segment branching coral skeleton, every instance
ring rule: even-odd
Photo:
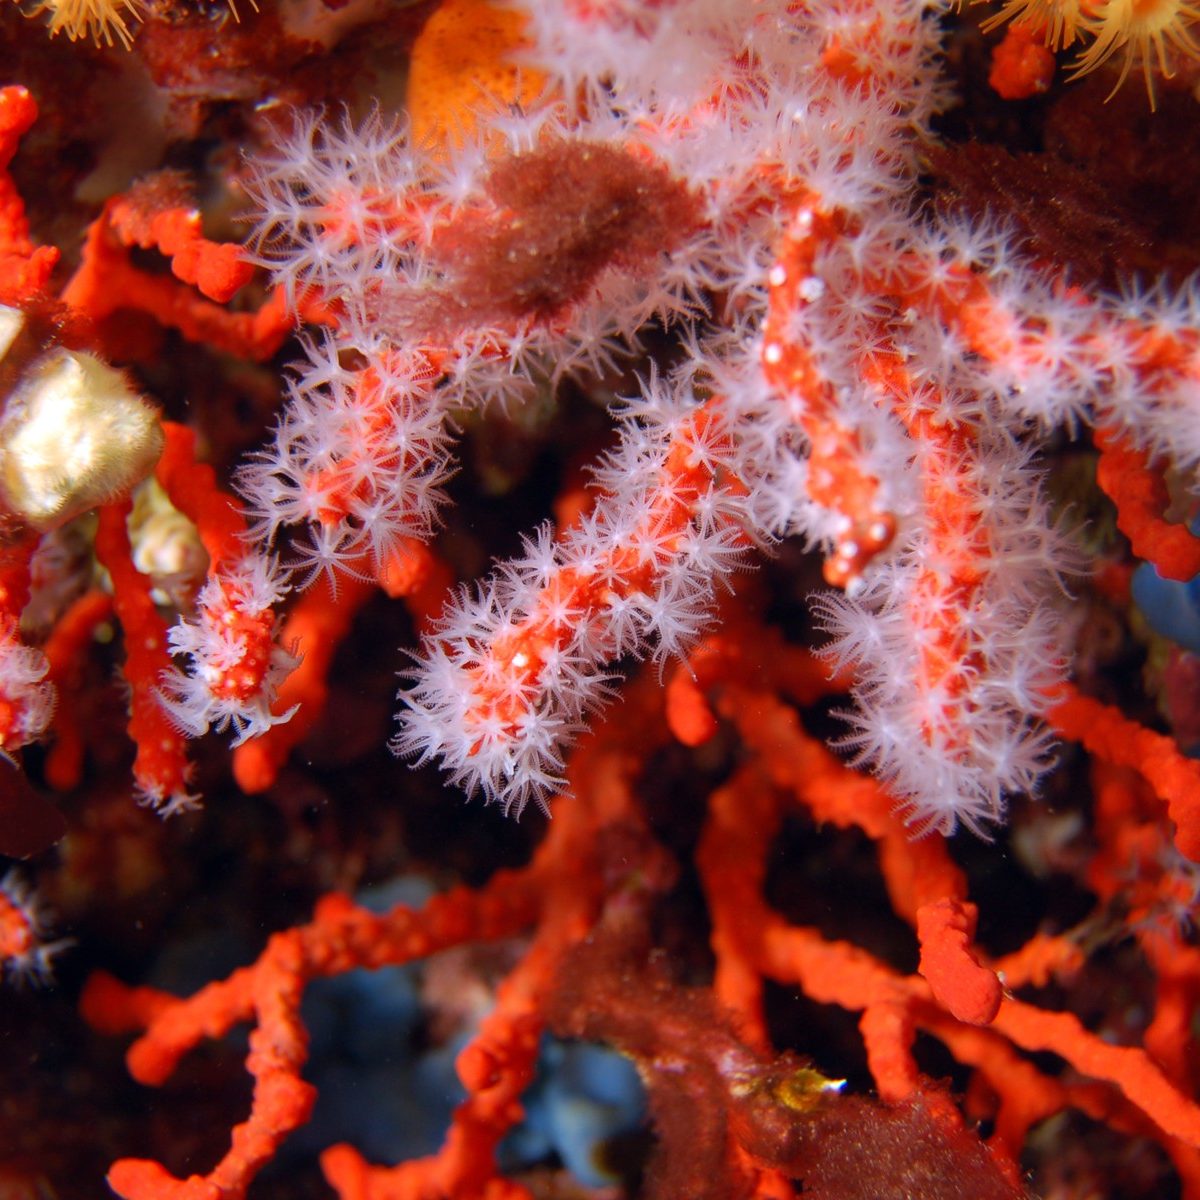
[[[108,1181],[125,1200],[179,1200],[214,1192],[239,1198],[285,1135],[309,1118],[313,1088],[301,1077],[306,1047],[298,1011],[307,984],[325,974],[408,961],[465,941],[491,941],[529,931],[528,951],[497,989],[496,1006],[456,1064],[467,1093],[438,1152],[391,1167],[370,1165],[351,1145],[334,1145],[321,1156],[324,1175],[343,1200],[532,1195],[498,1170],[494,1148],[517,1119],[547,1016],[571,1035],[609,1039],[635,1058],[650,1086],[687,1103],[683,1112],[657,1115],[664,1150],[651,1169],[651,1195],[791,1197],[789,1177],[809,1178],[815,1166],[795,1145],[824,1102],[811,1096],[811,1068],[771,1051],[763,1000],[767,978],[857,1014],[874,1085],[888,1105],[918,1104],[942,1138],[962,1128],[962,1114],[918,1069],[912,1045],[920,1029],[979,1074],[971,1115],[996,1121],[990,1152],[971,1168],[907,1141],[891,1152],[905,1179],[926,1151],[952,1188],[920,1195],[1022,1197],[1015,1158],[1032,1125],[1070,1106],[1163,1145],[1194,1196],[1200,1186],[1200,1110],[1183,1082],[1195,1035],[1180,1028],[1178,999],[1190,994],[1198,953],[1148,927],[1138,933],[1161,968],[1161,1010],[1144,1046],[1112,1046],[1073,1016],[1015,999],[1012,989],[1075,975],[1083,959],[1076,936],[1039,934],[1012,955],[991,962],[976,946],[966,879],[940,835],[911,842],[886,789],[843,764],[803,727],[789,699],[809,704],[830,686],[809,652],[785,644],[734,602],[725,634],[704,641],[664,694],[650,672],[625,687],[622,704],[573,751],[556,818],[527,867],[497,872],[481,889],[453,888],[416,910],[400,906],[381,916],[329,895],[307,924],[273,935],[258,961],[184,999],[96,974],[83,994],[83,1014],[100,1031],[138,1033],[127,1062],[142,1083],[160,1086],[190,1049],[246,1020],[254,1024],[247,1067],[256,1079],[250,1113],[211,1172],[178,1180],[156,1161],[128,1158],[115,1164]],[[673,735],[690,741],[685,693],[695,687],[738,730],[744,765],[710,795],[696,861],[712,924],[715,1007],[648,973],[635,944],[646,928],[641,909],[674,880],[670,857],[649,832],[636,792],[640,765]],[[772,837],[787,813],[802,810],[837,828],[862,830],[875,846],[891,906],[921,939],[921,973],[901,973],[861,947],[789,921],[766,902],[764,884]],[[1109,760],[1123,754],[1105,733],[1096,739],[1097,772],[1108,781],[1095,886],[1112,890],[1125,838],[1161,839],[1144,784]],[[1050,1050],[1075,1066],[1084,1079],[1057,1079],[1021,1053]],[[627,927],[633,944],[606,944],[614,923]],[[861,1152],[883,1154],[885,1144],[869,1134]],[[1138,897],[1154,894],[1149,872]]]

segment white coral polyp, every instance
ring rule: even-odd
[[[1051,429],[1116,425],[1139,446],[1192,471],[1200,457],[1200,288],[1092,298],[1024,261],[1007,229],[926,212],[917,201],[921,145],[947,95],[936,62],[943,4],[934,0],[667,0],[657,3],[526,0],[529,62],[549,78],[539,105],[480,113],[466,145],[430,152],[378,116],[359,127],[305,117],[274,159],[257,165],[258,255],[297,299],[314,290],[337,312],[338,326],[299,372],[275,442],[242,477],[260,527],[270,538],[296,524],[313,530],[305,561],[313,571],[376,568],[394,536],[431,534],[450,454],[447,430],[456,408],[518,404],[536,378],[601,371],[637,348],[651,320],[678,339],[672,383],[651,379],[637,400],[615,407],[621,446],[596,476],[601,493],[590,516],[556,542],[547,532],[451,604],[412,668],[394,749],[444,766],[453,780],[514,811],[561,785],[567,744],[609,693],[609,664],[624,656],[684,654],[709,621],[715,587],[751,547],[794,535],[850,564],[848,592],[816,600],[834,658],[857,674],[847,749],[888,783],[917,831],[988,828],[1014,791],[1033,791],[1051,762],[1052,742],[1040,719],[1069,670],[1061,581],[1079,562],[1043,495],[1035,443]],[[642,206],[686,197],[665,253],[580,257],[582,284],[513,270],[561,205],[590,218],[578,167],[588,161],[626,179]],[[395,386],[396,424],[365,412],[350,374],[402,356],[424,356],[431,373]],[[526,212],[497,200],[525,166],[535,176],[555,153],[569,167]],[[876,489],[862,511],[841,511],[834,472],[846,465]],[[489,261],[484,227],[510,236],[525,218],[534,232]],[[712,437],[681,443],[698,411],[713,416]],[[867,554],[854,542],[857,526],[886,529]],[[788,290],[782,245],[805,272]],[[799,367],[772,372],[791,350]]]
[[[45,734],[55,707],[55,688],[46,679],[49,669],[46,657],[40,650],[22,643],[13,627],[0,627],[0,753],[9,753],[38,740]]]
[[[292,718],[296,706],[280,714],[272,711],[280,683],[299,663],[298,657],[274,641],[277,620],[273,609],[287,591],[272,560],[249,555],[218,570],[199,592],[195,616],[175,623],[168,634],[171,652],[186,659],[186,669],[174,668],[162,678],[159,701],[177,728],[190,737],[203,736],[210,728],[220,732],[231,728],[235,734],[234,747]]]

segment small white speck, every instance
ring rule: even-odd
[[[810,276],[802,281],[798,289],[799,296],[807,303],[815,303],[824,295],[825,287],[823,280],[814,276]]]

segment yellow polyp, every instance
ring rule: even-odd
[[[814,1113],[831,1095],[840,1093],[847,1081],[831,1079],[810,1066],[798,1066],[781,1073],[777,1071],[751,1071],[734,1077],[730,1082],[730,1092],[737,1100],[753,1096],[766,1096],[774,1103],[798,1114]]]
[[[133,46],[133,28],[142,21],[145,7],[144,0],[43,0],[31,11],[30,16],[48,14],[50,37],[64,32],[69,40],[90,39],[97,46],[105,45],[112,47],[118,43],[127,51]],[[226,0],[234,21],[240,21],[236,0]],[[254,12],[258,11],[257,0],[247,0]]]
[[[98,46],[102,43],[112,47],[117,41],[127,50],[132,47],[133,36],[127,21],[137,24],[142,18],[143,5],[140,0],[46,0],[34,10],[33,15],[45,13],[49,15],[49,31],[52,38],[62,32],[72,41],[88,37]]]
[[[240,23],[241,18],[237,8],[237,0],[227,0],[228,7],[232,16],[236,22]],[[259,10],[257,0],[249,0],[250,6],[256,14]]]
[[[788,1109],[799,1113],[813,1112],[830,1094],[839,1093],[847,1081],[830,1079],[811,1067],[804,1067],[793,1072],[777,1083],[774,1089],[775,1098]]]
[[[1188,0],[1104,0],[1096,6],[1095,19],[1086,23],[1095,40],[1074,61],[1072,79],[1098,68],[1116,55],[1122,56],[1121,70],[1109,98],[1119,89],[1135,66],[1141,66],[1152,110],[1155,106],[1154,74],[1169,78],[1173,75],[1171,59],[1174,54],[1200,61],[1200,46],[1193,28],[1200,20],[1200,7]]]
[[[981,26],[983,32],[989,32],[1010,21],[1021,22],[1036,28],[1042,27],[1045,46],[1055,50],[1073,44],[1078,35],[1084,15],[1080,0],[1007,0],[1000,11],[984,21]]]
[[[1196,32],[1200,21],[1200,5],[1194,0],[1006,0],[999,11],[985,20],[980,27],[987,33],[1011,20],[1041,31],[1044,44],[1053,51],[1080,43],[1079,51],[1070,65],[1069,81],[1093,72],[1115,58],[1120,62],[1119,74],[1108,99],[1120,89],[1133,69],[1141,68],[1152,110],[1155,106],[1155,77],[1172,78],[1174,60],[1187,57],[1200,62],[1200,38]]]
[[[414,141],[461,145],[473,132],[479,112],[505,105],[528,105],[544,92],[546,75],[518,60],[530,44],[525,34],[526,16],[516,10],[496,8],[485,0],[445,0],[424,26],[413,47],[409,69],[407,104]]]

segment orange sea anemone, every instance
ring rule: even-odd
[[[1141,65],[1152,107],[1155,101],[1152,65],[1166,78],[1173,76],[1172,60],[1174,51],[1200,61],[1200,46],[1193,28],[1200,19],[1200,6],[1187,0],[1102,0],[1089,6],[1092,14],[1082,17],[1082,25],[1095,39],[1079,56],[1075,63],[1072,78],[1088,73],[1107,62],[1114,54],[1123,53],[1121,72],[1112,92],[1118,91],[1134,65]]]
[[[99,45],[102,41],[111,47],[117,40],[128,50],[132,44],[132,34],[128,22],[135,24],[141,20],[143,6],[140,0],[43,0],[35,12],[48,14],[50,34],[54,36],[63,31],[72,42],[80,38],[89,38]]]
[[[143,20],[146,0],[41,0],[31,11],[30,15],[48,14],[51,38],[62,32],[72,41],[84,38],[90,39],[98,46],[104,44],[111,47],[119,42],[126,51],[133,46],[133,28]],[[235,0],[228,0],[229,9],[235,20],[239,19]],[[251,7],[257,12],[256,0],[250,0]]]
[[[1027,25],[1044,28],[1044,42],[1047,47],[1056,50],[1072,44],[1078,35],[1081,24],[1081,0],[1007,0],[999,12],[982,23],[983,32],[988,32],[1009,21],[1020,21]]]

